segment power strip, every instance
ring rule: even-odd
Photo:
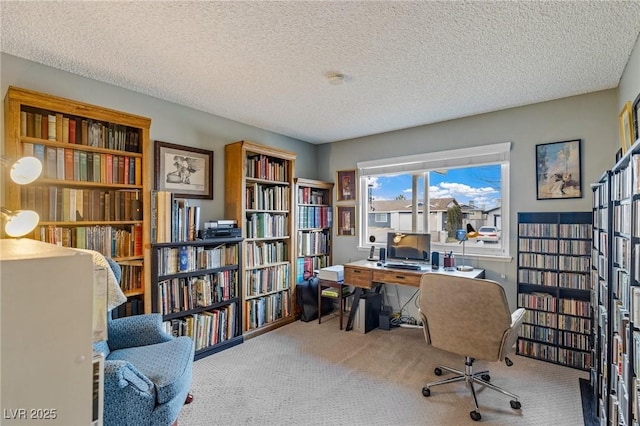
[[[423,327],[422,325],[408,324],[403,324],[405,323],[401,324],[400,323],[400,327],[405,328],[419,329],[423,329]]]

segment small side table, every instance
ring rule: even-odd
[[[344,329],[343,328],[343,314],[346,307],[346,298],[352,295],[352,292],[344,293],[343,291],[344,285],[344,281],[334,281],[319,279],[318,286],[318,323],[321,324],[322,312],[322,297],[327,297],[336,298],[331,296],[322,296],[322,289],[328,287],[336,288],[338,289],[339,313],[339,318],[340,330]]]

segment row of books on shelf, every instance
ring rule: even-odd
[[[140,190],[111,190],[89,189],[49,186],[30,186],[21,186],[21,208],[38,211],[41,221],[50,222],[115,221],[142,221],[142,204]]]
[[[123,155],[85,151],[76,149],[48,146],[41,144],[23,143],[23,155],[33,156],[39,159],[43,166],[42,177],[59,180],[111,184],[141,185],[142,179],[142,165],[140,157],[131,157]]]
[[[571,256],[551,254],[533,253],[524,253],[520,252],[518,258],[520,267],[533,268],[552,269],[558,271],[563,271],[586,272],[590,270],[590,257],[582,255],[580,256]]]
[[[70,247],[97,251],[108,257],[138,257],[143,255],[142,233],[143,231],[141,223],[133,225],[124,225],[120,227],[104,226],[92,226],[62,227],[50,225],[44,226],[40,226],[36,233],[37,238],[41,241],[65,247]]]
[[[531,293],[518,293],[518,306],[522,307],[550,312],[555,312],[578,316],[588,317],[590,313],[591,302],[587,301],[567,298],[557,298],[551,294],[540,292],[535,292]]]
[[[332,208],[327,206],[298,206],[298,215],[297,220],[298,224],[298,228],[330,228],[332,225]]]
[[[187,241],[194,241],[198,236],[200,229],[200,206],[189,205],[189,201],[183,198],[175,197],[173,193],[166,191],[151,190],[151,243],[157,243]]]
[[[625,168],[613,174],[611,178],[612,194],[612,200],[623,200],[630,197],[631,195],[640,194],[640,154],[635,153],[631,156],[629,165]],[[605,194],[600,197],[600,193],[598,198],[602,198]]]
[[[236,304],[230,304],[225,307],[186,316],[168,321],[163,322],[163,327],[165,332],[176,337],[183,336],[191,337],[196,351],[221,343],[237,336],[236,313]]]
[[[291,312],[291,300],[289,291],[283,291],[255,299],[245,301],[245,329],[250,330],[255,329],[282,318],[290,316]]]
[[[564,272],[540,270],[528,269],[520,269],[518,272],[518,283],[527,284],[575,289],[584,290],[590,290],[590,278],[589,274],[583,273]]]
[[[120,263],[121,269],[121,281],[120,286],[122,290],[126,293],[131,292],[143,291],[143,282],[142,278],[143,274],[143,268],[142,261],[134,262]]]
[[[249,297],[258,296],[266,293],[285,290],[290,288],[290,264],[283,264],[264,268],[246,271],[244,283],[245,287],[245,297]]]
[[[288,161],[275,158],[260,154],[251,154],[246,156],[246,176],[250,178],[262,179],[283,182],[287,182],[290,175],[289,165]]]
[[[274,263],[288,261],[288,243],[285,241],[263,241],[257,242],[251,241],[247,243],[246,254],[246,263],[247,267],[251,268]]]
[[[288,210],[290,205],[290,188],[287,186],[270,186],[258,183],[247,183],[245,188],[246,208],[250,210]]]
[[[214,247],[200,246],[162,247],[157,249],[158,273],[159,276],[202,270],[219,268],[231,265],[236,265],[238,262],[238,245],[228,245],[222,244]]]
[[[145,313],[144,308],[144,303],[142,299],[138,297],[129,297],[127,301],[115,308],[111,311],[112,319],[115,319],[135,315],[141,315]]]
[[[45,140],[111,149],[137,153],[141,152],[140,137],[140,130],[117,124],[65,115],[54,112],[26,109],[21,111],[21,136],[37,138]]]
[[[617,204],[613,206],[613,230],[616,232],[624,233],[628,235],[631,231],[631,203],[627,202],[621,204]]]
[[[246,236],[248,238],[260,238],[287,237],[289,234],[289,220],[288,216],[282,214],[260,213],[251,213],[245,222]]]
[[[328,253],[331,249],[330,245],[331,239],[329,235],[325,232],[319,231],[312,231],[308,232],[298,232],[297,237],[297,256],[307,256]]]
[[[305,272],[312,272],[320,269],[329,266],[329,256],[325,254],[317,256],[298,257],[296,260],[296,283],[300,283],[304,280],[304,276]]]
[[[555,333],[556,330],[563,332],[578,333],[585,336],[591,332],[591,319],[571,316],[553,313],[549,313],[536,311],[527,311],[525,318],[525,323],[529,333],[541,333],[546,336],[548,333]],[[523,332],[520,337],[534,338],[533,334],[529,335],[524,331],[526,327],[523,327]],[[552,339],[547,341],[554,341],[553,334],[551,334]]]
[[[303,204],[328,204],[331,200],[326,198],[331,195],[327,190],[309,187],[298,187],[297,193],[297,197],[298,203]]]
[[[178,278],[160,281],[157,285],[157,293],[158,297],[157,306],[158,311],[164,315],[202,307],[208,307],[215,303],[229,300],[235,298],[237,294],[237,271],[228,270],[196,277]]]
[[[558,224],[542,223],[519,223],[518,235],[522,237],[552,238],[558,238]]]
[[[527,340],[519,339],[517,343],[517,354],[558,363],[583,370],[587,370],[591,364],[591,353],[561,348],[547,344]]]

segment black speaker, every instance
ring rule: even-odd
[[[436,270],[439,269],[439,252],[435,252],[435,251],[431,253],[432,269],[432,270]]]
[[[384,262],[386,259],[386,249],[383,247],[381,247],[379,253],[379,260],[380,262]]]

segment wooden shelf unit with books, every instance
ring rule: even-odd
[[[190,336],[194,342],[196,360],[242,343],[242,275],[240,266],[242,262],[242,238],[237,237],[152,244],[152,289],[153,311],[163,315],[163,324],[166,332],[175,336]]]
[[[27,209],[36,211],[40,217],[39,225],[27,237],[64,246],[96,250],[116,260],[123,268],[122,288],[129,299],[113,316],[150,312],[150,295],[148,291],[149,263],[146,258],[149,245],[149,191],[150,173],[148,156],[150,119],[136,115],[16,87],[9,87],[5,99],[5,155],[13,160],[27,155],[38,157],[43,165],[43,172],[39,179],[28,185],[19,186],[10,181],[5,170],[5,206],[11,210]]]
[[[332,265],[332,217],[333,183],[303,178],[295,178],[296,206],[296,266],[295,273],[297,285],[304,281],[304,271],[311,272]]]
[[[295,242],[292,237],[295,223],[293,190],[294,186],[293,176],[296,154],[250,141],[238,141],[225,146],[225,219],[234,219],[242,229],[244,257],[242,266],[243,280],[243,328],[245,338],[251,338],[291,322],[295,320],[293,305],[295,298],[293,280],[293,265]]]
[[[525,320],[518,337],[517,354],[588,371],[591,365],[592,347],[591,338],[592,324],[591,283],[592,227],[592,212],[550,212],[518,213],[518,307],[527,308]]]

